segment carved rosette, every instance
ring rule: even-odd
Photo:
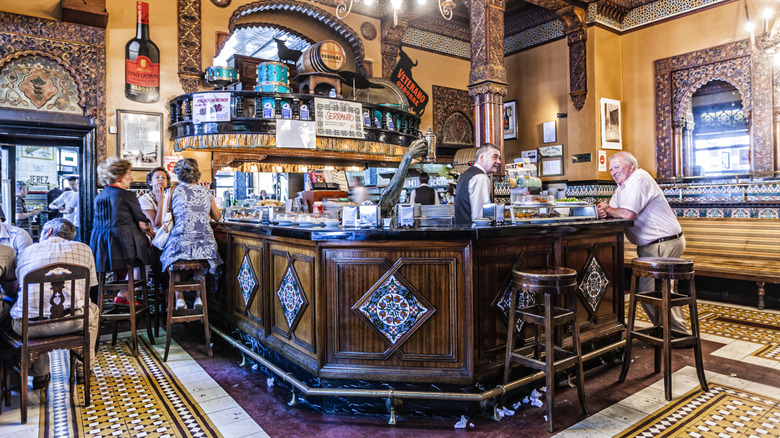
[[[361,29],[361,34],[366,40],[371,41],[375,39],[377,35],[377,29],[372,23],[368,22],[364,22],[361,26],[360,31]]]
[[[581,110],[584,106],[587,95],[587,74],[586,41],[587,37],[585,24],[586,14],[585,10],[581,8],[571,6],[556,11],[564,27],[564,34],[566,35],[569,48],[569,57],[570,95],[573,105],[577,110]]]
[[[186,93],[191,93],[197,90],[200,84],[200,78],[202,73],[201,60],[201,4],[200,0],[178,0],[178,44],[179,76],[181,85]]]

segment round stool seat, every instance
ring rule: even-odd
[[[516,269],[512,271],[514,287],[526,291],[536,293],[564,293],[570,289],[576,288],[576,282],[577,272],[573,269],[561,267],[553,267],[549,268],[530,268]]]
[[[692,277],[694,272],[694,263],[690,260],[678,258],[652,257],[641,257],[632,259],[632,269],[638,275],[646,277],[680,279],[687,279]]]

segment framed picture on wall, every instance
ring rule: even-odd
[[[117,110],[117,157],[130,161],[135,169],[141,170],[154,168],[162,165],[163,121],[163,114],[159,113]]]
[[[516,112],[516,100],[509,101],[503,103],[504,107],[503,108],[504,112],[503,117],[504,139],[517,139]]]
[[[53,160],[53,147],[27,146],[23,146],[21,149],[21,158],[32,158],[48,160]]]
[[[601,127],[602,149],[622,149],[622,119],[620,101],[606,98],[600,98],[601,116]]]
[[[556,121],[548,121],[542,123],[543,129],[543,143],[545,144],[549,143],[553,143],[557,141],[556,132]]]

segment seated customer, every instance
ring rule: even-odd
[[[25,276],[31,271],[51,264],[60,263],[73,264],[90,268],[90,287],[98,286],[93,253],[88,245],[72,240],[76,233],[76,228],[68,219],[56,218],[44,223],[39,242],[24,250],[18,260],[18,281],[23,288]],[[82,329],[77,324],[81,321],[67,321],[52,325],[29,327],[28,335],[32,338],[50,336],[69,333]],[[45,387],[49,380],[49,357],[46,353],[31,364],[29,373],[33,378],[33,389],[39,389]],[[89,328],[93,351],[98,336],[99,309],[94,303],[90,303],[90,315]],[[21,335],[22,329],[23,303],[18,299],[10,311],[13,331]],[[38,295],[37,286],[32,286],[28,298],[28,310],[30,314],[38,314]],[[76,282],[76,303],[82,303],[84,294],[90,292],[83,290],[83,282]],[[69,282],[63,291],[65,303],[70,302]],[[83,309],[76,309],[74,314],[79,314]],[[93,363],[88,366],[94,366],[94,354],[91,358]],[[51,297],[45,296],[46,303]],[[48,309],[43,314],[49,316]]]

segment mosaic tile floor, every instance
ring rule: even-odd
[[[163,363],[160,358],[164,345],[160,342],[153,346],[141,341],[141,353],[138,359],[133,357],[125,339],[121,339],[115,347],[106,342],[101,343],[92,380],[92,406],[83,407],[83,385],[78,385],[78,400],[74,403],[68,388],[68,374],[67,355],[63,350],[51,353],[52,379],[42,403],[40,391],[29,389],[28,424],[20,424],[19,397],[17,391],[12,395],[12,407],[4,407],[0,420],[0,438],[45,437],[59,438],[76,436],[91,437],[115,436],[128,437],[264,437],[268,436],[218,384],[212,380],[192,358],[176,344],[172,343],[168,363]]]

